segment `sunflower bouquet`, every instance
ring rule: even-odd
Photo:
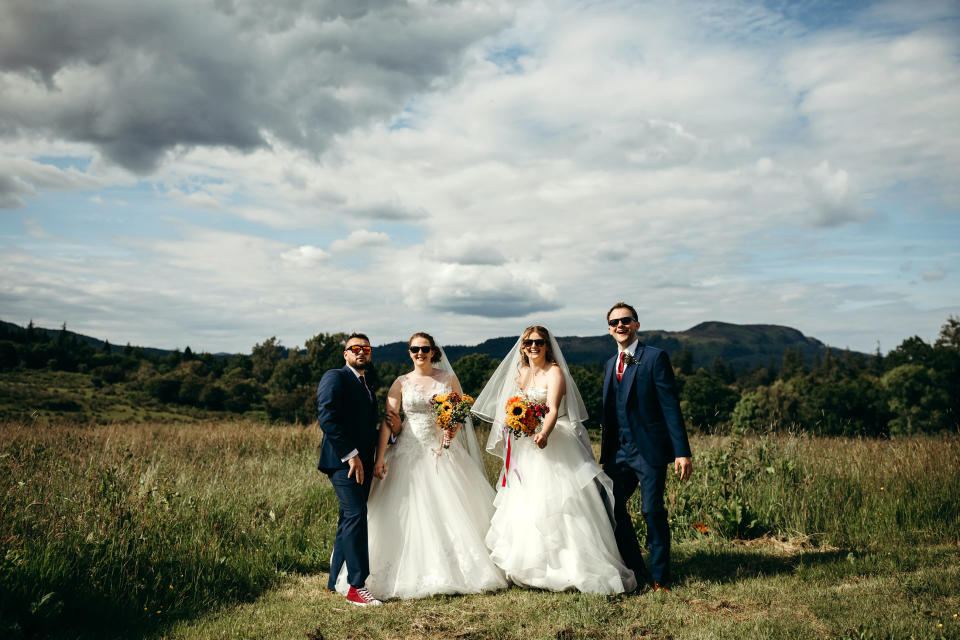
[[[506,414],[505,423],[510,432],[515,438],[526,437],[534,435],[542,423],[545,415],[549,412],[549,408],[546,404],[537,402],[524,395],[520,394],[512,397],[507,400],[505,408]]]
[[[451,392],[443,394],[436,394],[432,396],[430,402],[434,411],[436,423],[443,431],[443,439],[442,444],[443,448],[449,448],[452,438],[451,434],[455,427],[464,423],[474,403],[474,398],[468,395]]]

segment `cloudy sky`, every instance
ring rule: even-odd
[[[291,348],[320,332],[367,330],[376,345],[428,329],[444,343],[471,344],[542,322],[561,335],[600,335],[608,306],[622,298],[638,307],[644,329],[683,330],[705,320],[789,325],[838,347],[887,351],[914,334],[931,341],[949,314],[960,315],[960,10],[958,2],[541,1],[171,0],[135,4],[126,0],[0,0],[0,319],[70,329],[120,343],[238,352],[274,335]]]

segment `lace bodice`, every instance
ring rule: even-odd
[[[402,429],[394,446],[400,449],[436,448],[441,438],[441,430],[436,424],[435,416],[430,400],[433,395],[447,393],[452,390],[452,375],[444,372],[437,372],[433,380],[425,382],[413,381],[409,374],[401,377],[401,390],[402,408],[405,415]]]

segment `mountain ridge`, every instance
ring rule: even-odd
[[[828,350],[838,354],[845,350],[829,346],[791,327],[772,324],[740,324],[718,321],[705,321],[683,331],[671,331],[656,329],[641,330],[638,335],[643,343],[660,348],[677,357],[686,349],[690,356],[694,367],[709,366],[718,357],[737,370],[761,366],[779,365],[785,349],[797,349],[808,363]],[[589,336],[556,336],[569,364],[590,365],[604,362],[615,352],[615,344],[609,335]],[[516,342],[516,336],[501,336],[487,339],[474,345],[443,345],[449,359],[453,362],[466,355],[479,353],[499,360]],[[407,342],[397,341],[375,346],[377,361],[407,363]],[[103,349],[108,341],[67,330],[65,332],[68,338],[73,336],[97,349]],[[152,355],[165,356],[176,350],[134,346]],[[33,327],[34,331],[55,338],[64,330]],[[29,328],[0,320],[0,327],[9,330],[14,328],[25,331]],[[117,353],[123,352],[127,347],[110,343],[110,351]],[[216,353],[219,358],[236,354]]]

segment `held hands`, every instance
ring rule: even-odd
[[[364,481],[364,470],[362,462],[358,456],[354,456],[348,460],[349,469],[348,474],[348,478],[354,478],[357,483],[362,485]]]
[[[679,457],[675,459],[674,465],[675,469],[675,474],[680,476],[681,481],[688,481],[692,471],[692,462],[690,458],[686,457]]]
[[[385,462],[382,460],[378,460],[374,466],[373,473],[375,477],[382,480],[386,476],[387,470]]]

